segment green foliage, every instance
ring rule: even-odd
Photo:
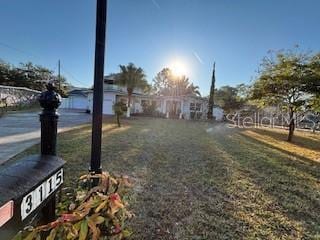
[[[303,106],[311,95],[318,91],[320,86],[320,65],[316,60],[315,56],[309,54],[290,51],[278,51],[275,56],[265,57],[261,65],[261,69],[258,77],[252,86],[251,91],[251,99],[255,100],[262,105],[281,105],[288,108],[293,108],[294,111],[298,111]]]
[[[121,102],[117,102],[113,105],[113,109],[116,115],[122,116],[123,114],[127,109],[127,108],[126,104],[120,101]]]
[[[315,113],[318,113],[319,115],[320,111],[320,95],[316,96],[313,96],[313,97],[309,99],[308,105],[308,109],[309,109]]]
[[[127,88],[128,98],[128,113],[130,113],[131,99],[134,89],[138,88],[147,91],[149,91],[150,88],[148,83],[143,69],[139,67],[136,67],[133,63],[129,63],[127,66],[123,65],[120,65],[120,72],[117,74],[115,76],[116,83],[121,86],[123,86]],[[118,124],[119,126],[119,122],[118,120]]]
[[[143,113],[146,115],[151,116],[155,116],[157,111],[156,112],[157,106],[155,101],[151,101],[153,102],[150,104],[142,104]]]
[[[257,104],[261,106],[278,106],[288,111],[290,117],[288,141],[291,141],[293,135],[295,124],[295,113],[302,111],[307,107],[307,104],[310,100],[320,89],[320,59],[319,55],[314,55],[310,53],[302,53],[297,50],[295,51],[279,51],[274,54],[272,52],[269,57],[265,57],[262,62],[258,78],[253,84],[251,88],[250,98],[256,101]]]
[[[53,71],[39,65],[35,65],[30,62],[26,63],[22,63],[17,67],[9,64],[1,60],[0,61],[0,85],[3,85],[19,87],[24,87],[36,90],[42,91],[46,89],[46,85],[49,81],[54,83],[57,86],[61,86],[57,90],[62,96],[66,96],[66,94],[70,86],[66,81],[65,77],[61,76],[59,80],[56,74],[55,76]]]
[[[208,99],[208,107],[207,118],[209,119],[213,119],[213,113],[214,101],[215,85],[215,80],[216,82],[215,75],[215,64],[214,62],[213,69],[212,78],[211,82],[210,93]]]
[[[61,239],[76,240],[96,240],[100,239],[111,240],[119,240],[127,237],[132,233],[125,226],[125,221],[133,216],[126,208],[127,203],[124,200],[128,187],[131,186],[126,176],[120,177],[115,177],[105,172],[101,174],[90,174],[80,177],[80,186],[76,194],[77,195],[71,198],[75,200],[66,204],[60,204],[60,216],[54,221],[45,225],[33,228],[30,226],[26,232],[20,232],[13,240],[36,240],[41,238],[43,231],[48,234],[47,240]],[[89,188],[94,180],[99,180],[98,186]]]
[[[142,89],[147,90],[149,89],[145,74],[143,69],[139,67],[136,67],[133,63],[129,63],[127,66],[123,65],[120,65],[120,71],[116,76],[115,78],[118,85],[123,86],[127,88],[128,96],[128,108],[130,108],[131,104],[131,97],[134,90],[134,89],[138,88]]]
[[[125,112],[127,111],[127,107],[125,103],[121,102],[117,102],[113,105],[113,109],[116,115],[118,127],[121,127],[120,118],[124,113]]]
[[[128,93],[132,94],[133,90],[136,88],[141,88],[143,89],[148,86],[148,84],[145,78],[146,77],[143,69],[139,67],[136,67],[133,63],[129,63],[126,67],[125,65],[120,65],[120,73],[116,74],[116,80],[117,84],[127,87]]]
[[[243,92],[239,92],[241,88],[244,92],[245,85],[239,85],[238,87],[224,86],[220,88],[215,91],[214,100],[215,104],[219,105],[220,106],[224,109],[224,111],[228,113],[236,110],[241,108],[244,104],[246,101],[245,97]]]
[[[168,96],[179,96],[186,95],[201,96],[198,85],[196,86],[189,82],[189,78],[185,76],[177,76],[172,73],[171,69],[167,68],[163,68],[157,75],[153,80],[153,84],[152,88],[153,92],[157,95]]]

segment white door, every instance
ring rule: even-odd
[[[105,114],[112,115],[113,113],[113,99],[107,98],[105,98],[103,104],[103,114]]]

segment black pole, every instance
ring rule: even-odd
[[[57,128],[57,124],[59,116],[56,110],[61,103],[61,98],[59,94],[54,91],[54,87],[50,82],[47,86],[47,90],[40,95],[39,100],[40,104],[43,109],[40,115],[41,129],[41,155],[56,155]]]
[[[59,58],[58,65],[58,78],[59,90],[61,93],[61,82],[60,69],[60,60]]]
[[[43,109],[40,115],[41,129],[41,155],[51,155],[56,156],[57,131],[57,125],[59,116],[56,110],[61,104],[61,98],[59,94],[55,90],[53,84],[49,83],[47,86],[47,90],[40,95],[39,100],[40,104]],[[45,224],[51,221],[55,220],[55,214],[56,204],[55,193],[47,203],[45,208],[43,208],[42,213],[42,223]]]
[[[92,131],[92,142],[91,155],[90,172],[95,173],[102,173],[101,164],[101,147],[102,125],[102,120],[103,98],[103,89],[104,69],[105,47],[106,20],[107,8],[107,0],[97,0],[96,30],[95,56],[94,79],[93,102],[93,108]]]

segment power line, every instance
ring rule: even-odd
[[[19,52],[28,57],[36,58],[40,58],[40,56],[35,55],[31,53],[20,49],[12,46],[8,44],[1,42],[0,41],[0,45],[1,45],[12,50]],[[62,66],[60,66],[64,71],[66,73],[75,81],[81,84],[82,85],[87,87],[87,84],[84,83],[80,81],[72,74]],[[57,68],[57,65],[55,63],[53,70],[54,73]]]
[[[0,45],[1,45],[12,50],[19,52],[25,55],[26,56],[30,57],[30,56],[34,58],[36,57],[36,58],[40,56],[37,56],[28,52],[25,51],[17,48],[5,43],[1,42],[0,41]]]
[[[69,75],[73,80],[81,84],[82,85],[87,87],[87,84],[84,83],[77,79],[75,76],[65,69],[66,68],[61,65],[60,67],[62,68],[60,69],[64,69],[62,70]]]
[[[1,45],[7,48],[15,51],[18,52],[22,53],[23,55],[29,58],[37,59],[42,58],[38,55],[34,54],[27,51],[22,50],[18,48],[12,46],[6,43],[2,42],[0,42],[0,46]],[[53,71],[55,71],[56,67],[56,64],[55,66]],[[39,60],[38,62],[40,62]]]

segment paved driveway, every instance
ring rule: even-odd
[[[28,112],[12,113],[0,118],[0,165],[17,154],[32,146],[40,141],[40,131],[39,112]],[[65,110],[59,110],[60,117],[58,124],[58,131],[60,132],[69,130],[81,124],[91,121],[91,115],[81,112],[77,111]]]

